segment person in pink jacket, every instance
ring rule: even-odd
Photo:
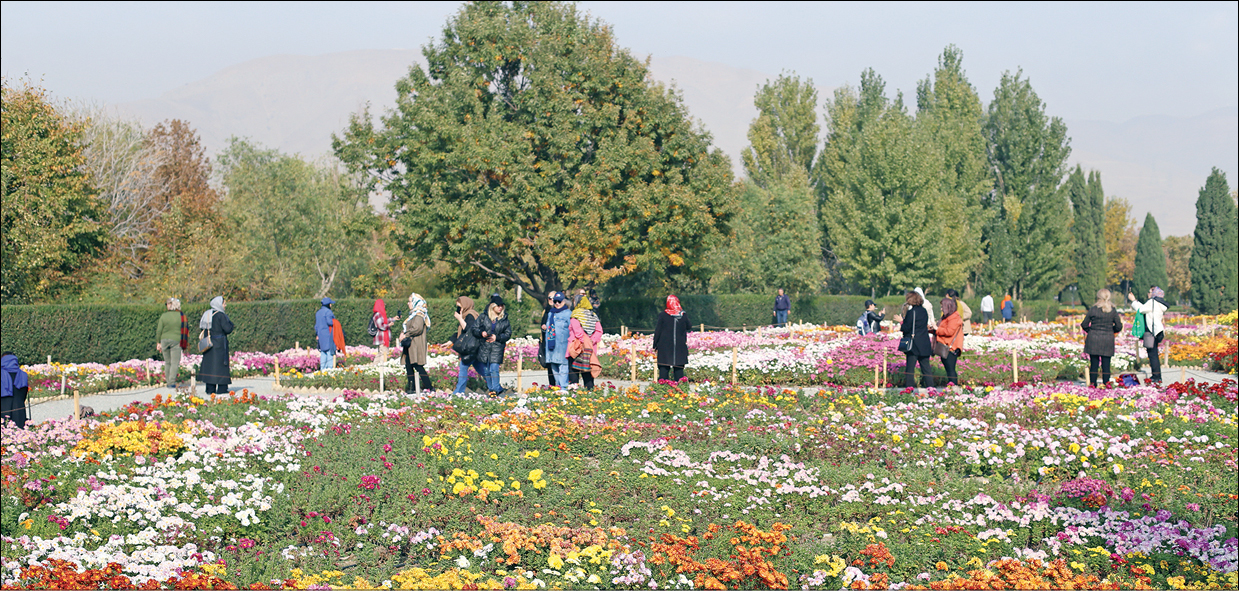
[[[593,390],[594,386],[594,379],[601,374],[601,367],[597,353],[602,340],[603,329],[594,310],[594,301],[595,296],[577,295],[569,327],[569,352],[570,362],[569,375],[570,383],[575,384],[581,382],[584,388]]]

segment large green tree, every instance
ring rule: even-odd
[[[969,260],[968,271],[971,276],[983,267],[984,259],[983,242],[978,239],[991,213],[982,207],[993,187],[986,158],[985,137],[982,132],[984,113],[979,96],[968,80],[962,66],[963,52],[954,45],[948,45],[939,58],[938,66],[932,75],[919,82],[917,89],[917,125],[924,126],[943,155],[942,184],[945,191],[962,199],[964,230],[971,239],[956,241],[960,251],[951,254],[953,259]]]
[[[942,182],[945,159],[931,131],[908,115],[900,97],[892,101],[885,96],[884,81],[870,69],[862,74],[859,91],[848,87],[838,89],[828,107],[830,129],[815,172],[819,178],[820,210],[832,248],[845,278],[873,291],[887,293],[919,285],[929,288],[962,285],[971,261],[964,257],[960,241],[967,240],[966,198],[947,189]]]
[[[1073,211],[1072,231],[1075,245],[1073,258],[1080,297],[1086,305],[1091,305],[1097,291],[1106,286],[1105,206],[1099,171],[1090,171],[1086,178],[1081,166],[1077,165],[1069,176],[1065,186]]]
[[[1197,215],[1192,251],[1189,265],[1192,289],[1192,300],[1194,307],[1203,313],[1214,314],[1235,310],[1239,300],[1239,233],[1235,202],[1232,196],[1224,172],[1214,168],[1199,192],[1196,205]]]
[[[404,230],[403,243],[414,258],[452,263],[448,282],[462,287],[488,277],[519,285],[539,299],[549,291],[605,281],[620,274],[655,269],[665,276],[703,273],[699,261],[725,232],[732,213],[730,164],[720,150],[710,151],[710,135],[694,127],[679,95],[649,80],[648,67],[616,43],[610,28],[579,13],[573,5],[536,2],[468,3],[446,25],[441,39],[423,49],[427,66],[415,66],[397,84],[397,106],[376,129],[366,112],[355,116],[346,131],[332,142],[338,156],[355,171],[375,171],[375,184],[392,192],[391,208]]]
[[[1133,282],[1133,291],[1143,299],[1143,295],[1151,286],[1156,286],[1165,290],[1169,284],[1166,269],[1166,260],[1159,228],[1152,214],[1148,213],[1137,238]]]
[[[811,80],[802,81],[798,76],[785,74],[761,87],[753,99],[760,115],[750,124],[748,135],[750,144],[742,153],[742,160],[747,177],[761,188],[768,188],[773,183],[784,180],[797,169],[807,178],[812,169],[819,145],[820,126],[817,120],[817,91]]]
[[[43,89],[25,83],[13,87],[6,78],[0,86],[0,128],[2,132],[0,167],[3,185],[2,220],[0,227],[3,263],[0,267],[0,300],[7,302],[33,301],[58,296],[81,282],[83,270],[104,252],[109,234],[103,222],[106,207],[99,201],[84,169],[86,163],[81,142],[83,131],[81,122],[72,120],[52,105]]]
[[[994,192],[988,205],[1006,222],[1017,270],[1014,288],[1018,297],[1042,295],[1054,291],[1060,282],[1069,259],[1069,224],[1072,216],[1065,193],[1059,191],[1070,150],[1066,127],[1060,118],[1046,116],[1045,106],[1021,71],[1004,73],[990,106],[984,128],[989,162],[994,181]]]
[[[1166,268],[1168,283],[1167,294],[1172,294],[1176,302],[1182,305],[1185,299],[1190,298],[1191,284],[1191,277],[1189,267],[1191,253],[1193,245],[1193,235],[1169,236],[1163,240],[1163,249],[1166,255]]]
[[[1134,268],[1135,248],[1137,235],[1135,221],[1131,216],[1131,204],[1123,198],[1109,198],[1105,204],[1105,237],[1107,264],[1107,284],[1111,286],[1121,285],[1123,281],[1132,279]]]

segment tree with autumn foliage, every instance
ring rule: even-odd
[[[647,66],[617,44],[609,25],[589,20],[570,4],[531,2],[466,4],[447,24],[441,39],[423,49],[427,67],[415,66],[397,84],[397,105],[376,128],[367,111],[354,116],[347,129],[333,140],[334,153],[355,172],[368,175],[374,187],[391,191],[391,211],[403,227],[403,245],[414,258],[453,264],[445,284],[463,287],[486,277],[517,285],[541,299],[550,291],[603,282],[623,274],[658,269],[664,276],[703,273],[699,262],[726,231],[732,214],[730,165],[720,150],[710,151],[710,135],[694,126],[678,94],[650,80]]]

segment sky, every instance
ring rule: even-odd
[[[612,25],[620,43],[638,55],[685,56],[769,73],[792,71],[826,88],[858,83],[861,71],[871,67],[884,78],[891,96],[900,89],[911,101],[917,81],[933,70],[944,46],[954,43],[964,52],[964,69],[986,103],[1004,72],[1021,69],[1054,117],[1120,122],[1150,115],[1190,117],[1239,104],[1239,3],[906,3],[581,2],[580,8]],[[61,99],[109,104],[152,98],[239,62],[279,54],[315,55],[361,49],[417,49],[440,34],[446,20],[459,9],[460,2],[273,3],[269,2],[105,2],[3,2],[0,6],[0,71],[9,79],[28,77]]]

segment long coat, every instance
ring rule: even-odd
[[[1106,357],[1113,357],[1115,349],[1115,335],[1122,331],[1123,327],[1121,317],[1116,309],[1112,308],[1110,312],[1104,312],[1099,306],[1093,306],[1088,311],[1080,326],[1086,333],[1084,348],[1084,354]]]
[[[398,342],[402,342],[406,338],[410,339],[410,346],[401,349],[401,363],[405,365],[414,364],[424,366],[427,362],[427,334],[425,328],[425,319],[420,315],[410,315],[404,322]]]
[[[678,316],[674,316],[663,310],[659,315],[653,337],[653,346],[657,352],[657,364],[670,366],[683,367],[687,365],[688,358],[687,333],[690,323],[687,315],[683,313]]]
[[[904,336],[913,335],[912,349],[910,353],[917,357],[929,357],[932,353],[932,345],[928,330],[928,312],[921,306],[908,307],[901,324],[901,330]]]
[[[315,330],[320,351],[334,354],[337,352],[337,348],[332,329],[332,325],[337,322],[334,314],[331,309],[324,305],[315,313]]]
[[[570,330],[571,310],[565,308],[547,317],[548,334],[553,328],[555,332],[554,348],[550,347],[550,340],[548,335],[545,342],[545,356],[547,364],[567,364],[567,350],[570,337]]]
[[[511,326],[506,314],[497,320],[492,322],[487,314],[480,314],[472,328],[473,336],[479,340],[479,347],[476,359],[481,363],[490,363],[503,364],[506,343],[511,337]],[[495,342],[486,342],[486,338],[482,337],[482,331],[496,337]]]
[[[216,311],[212,317],[210,333],[212,347],[203,354],[197,375],[198,380],[206,384],[226,385],[230,384],[229,351],[228,334],[234,331],[234,325],[226,313]]]

